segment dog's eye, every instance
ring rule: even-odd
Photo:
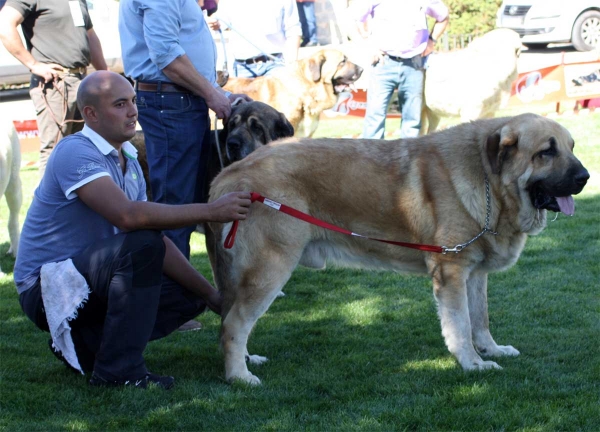
[[[538,156],[547,156],[551,157],[556,156],[557,152],[556,147],[556,142],[554,138],[550,138],[550,147],[537,153]]]

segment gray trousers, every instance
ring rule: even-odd
[[[76,98],[79,85],[85,74],[65,74],[55,82],[45,83],[42,78],[36,75],[31,76],[29,93],[36,111],[36,117],[39,134],[40,144],[39,175],[43,177],[48,159],[54,147],[63,137],[80,131],[83,127],[82,117],[77,107]]]

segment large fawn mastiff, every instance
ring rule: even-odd
[[[555,121],[532,114],[524,114],[515,117],[479,120],[419,138],[392,141],[329,139],[288,139],[260,148],[243,160],[222,171],[211,186],[211,200],[236,189],[257,192],[273,201],[272,208],[281,203],[330,223],[368,237],[431,245],[446,245],[445,253],[425,252],[346,235],[308,224],[260,203],[252,204],[247,220],[241,222],[232,249],[226,249],[223,242],[232,224],[210,224],[215,236],[211,252],[215,280],[224,297],[221,342],[225,356],[226,378],[257,384],[261,381],[246,366],[248,336],[258,318],[264,314],[297,265],[323,268],[327,262],[361,267],[427,273],[431,277],[444,339],[449,350],[465,370],[499,368],[498,364],[481,357],[516,356],[520,351],[509,345],[498,345],[490,334],[487,299],[487,274],[515,265],[528,236],[540,233],[546,224],[548,210],[572,215],[575,211],[572,195],[581,192],[590,175],[573,153],[574,142],[569,132]],[[251,360],[265,360],[257,356],[249,356]]]

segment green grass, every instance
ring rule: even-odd
[[[199,317],[206,328],[198,332],[173,335],[149,344],[145,355],[150,370],[176,376],[176,388],[168,393],[155,388],[146,391],[89,388],[84,377],[70,373],[47,349],[48,334],[38,331],[20,310],[12,276],[13,259],[4,256],[8,248],[6,203],[0,204],[0,263],[8,276],[0,279],[0,431],[90,430],[235,431],[245,430],[380,431],[398,430],[541,431],[600,431],[600,267],[600,114],[558,118],[575,136],[576,153],[593,175],[583,194],[576,196],[576,215],[571,218],[561,216],[540,235],[530,239],[516,267],[490,276],[489,304],[492,332],[499,344],[511,344],[521,351],[521,357],[498,359],[504,370],[465,374],[444,345],[428,278],[381,272],[333,269],[320,272],[299,268],[285,288],[286,297],[276,300],[254,330],[249,346],[251,353],[269,356],[269,363],[249,368],[263,380],[263,385],[255,388],[224,382],[223,358],[218,348],[219,318],[212,313]],[[332,120],[323,123],[318,133],[341,137],[361,128],[360,120]],[[193,264],[206,276],[211,274],[201,235],[193,235]],[[22,169],[25,200],[22,213],[23,220],[37,180],[37,169]]]

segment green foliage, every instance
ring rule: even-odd
[[[468,34],[485,33],[495,28],[496,14],[503,0],[444,0],[450,11],[449,27],[446,32],[451,35]]]

